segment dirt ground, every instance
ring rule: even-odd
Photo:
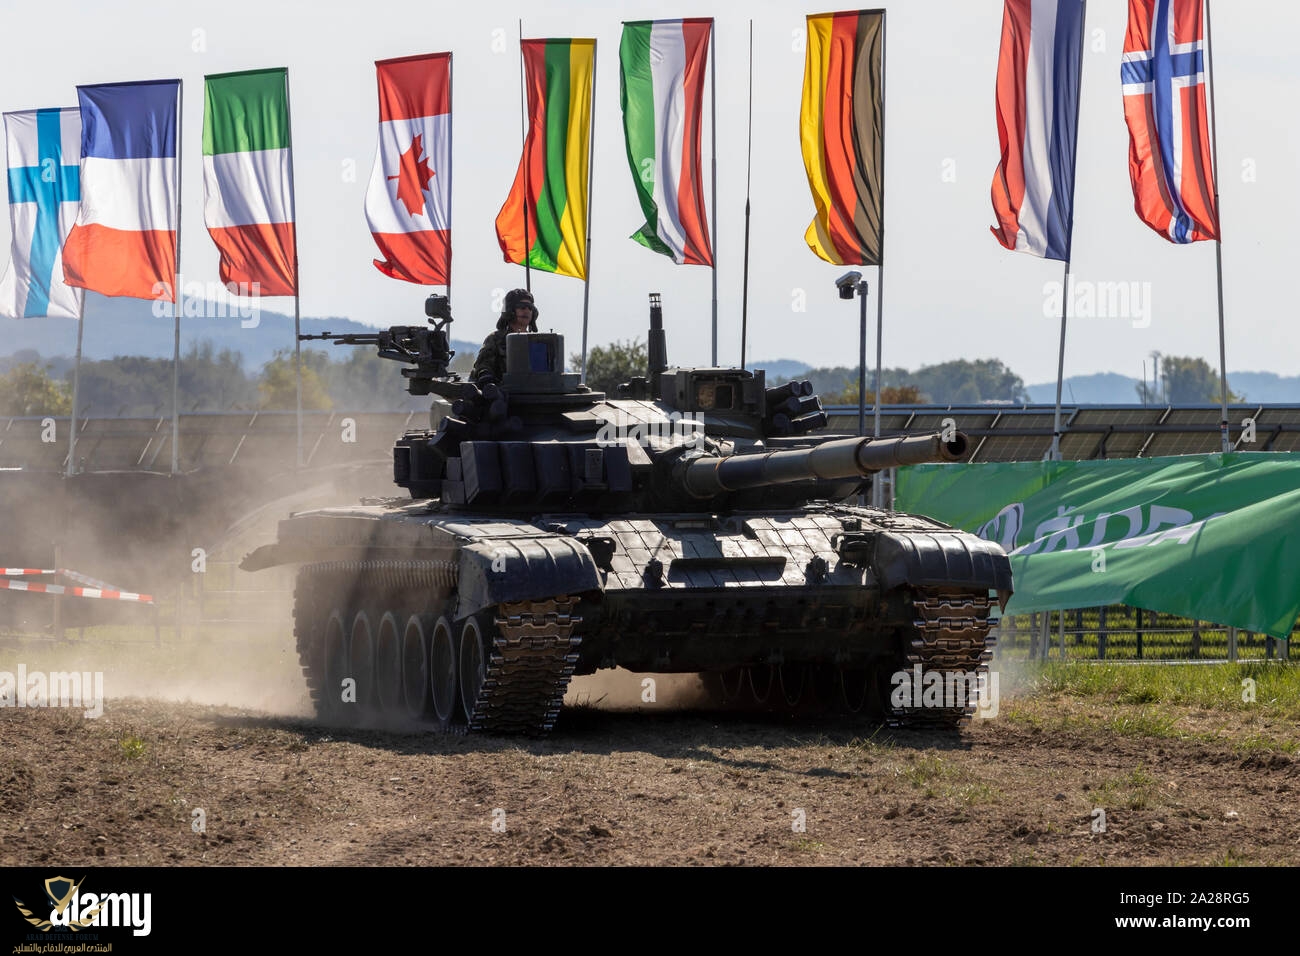
[[[1144,707],[1082,698],[1003,695],[999,714],[954,733],[896,732],[858,721],[742,715],[701,708],[694,677],[663,681],[657,704],[641,704],[639,676],[621,673],[576,682],[555,733],[543,741],[444,736],[415,729],[344,730],[315,724],[290,656],[242,669],[238,649],[214,647],[203,665],[151,647],[138,647],[104,662],[106,702],[98,719],[69,708],[0,709],[0,865],[72,864],[291,865],[1084,865],[1294,865],[1300,861],[1300,822],[1290,806],[1300,782],[1300,728],[1253,712],[1165,706],[1157,732],[1144,733]],[[43,646],[0,647],[0,669],[70,666],[66,647],[56,656]]]

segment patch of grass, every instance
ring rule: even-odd
[[[123,758],[129,760],[139,760],[146,755],[148,748],[146,742],[138,736],[131,734],[121,737],[118,741],[120,752]]]
[[[1065,695],[1083,698],[1096,698],[1120,704],[1171,704],[1192,705],[1222,710],[1261,709],[1282,717],[1300,718],[1300,668],[1293,662],[1218,664],[1133,664],[1066,662],[1046,662],[1024,665],[1023,684],[1028,693],[1042,695]]]
[[[1181,736],[1175,729],[1178,723],[1179,717],[1155,709],[1145,708],[1135,713],[1119,713],[1102,722],[1105,729],[1119,736],[1138,737],[1160,737],[1165,738]]]
[[[821,842],[805,838],[794,842],[791,846],[792,849],[803,852],[819,852],[825,848],[825,844]]]
[[[1233,867],[1249,865],[1248,858],[1248,854],[1235,848],[1229,848],[1219,865],[1226,867]]]
[[[1002,796],[1001,790],[986,783],[979,782],[965,785],[958,788],[954,791],[954,795],[962,802],[968,806],[983,804],[990,804],[998,802]]]
[[[1139,766],[1125,775],[1105,782],[1088,797],[1103,807],[1114,807],[1133,810],[1147,809],[1155,804],[1159,791],[1159,781],[1143,767]]]
[[[930,754],[922,754],[915,761],[902,771],[902,775],[914,786],[919,788],[953,775],[956,771],[947,765],[938,755]]]
[[[1300,751],[1300,742],[1293,740],[1280,740],[1257,733],[1255,733],[1233,743],[1238,751],[1246,754],[1264,752],[1279,752],[1293,755]]]

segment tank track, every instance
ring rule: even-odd
[[[471,731],[502,735],[538,735],[551,731],[560,712],[566,690],[579,659],[577,649],[583,639],[572,632],[583,620],[572,613],[577,601],[569,596],[560,596],[553,599],[500,604],[494,620],[496,632],[488,631],[493,645],[489,654],[485,678],[476,699],[469,725]]]
[[[990,633],[989,615],[994,602],[985,594],[939,587],[915,591],[912,602],[914,620],[903,632],[905,669],[910,671],[920,664],[922,678],[931,673],[986,676],[996,640]],[[975,714],[977,701],[967,701],[964,706],[924,706],[914,700],[912,706],[894,707],[885,695],[885,723],[892,727],[915,729],[944,729],[959,726]]]
[[[395,610],[403,615],[425,611],[403,596],[424,595],[423,603],[435,602],[455,586],[458,568],[454,563],[441,561],[342,561],[303,566],[299,571],[295,587],[293,616],[296,650],[312,702],[318,715],[326,713],[328,709],[322,697],[325,671],[324,652],[324,630],[331,611],[337,606],[349,617],[360,607]]]

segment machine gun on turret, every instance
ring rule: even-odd
[[[325,340],[344,345],[377,345],[379,357],[415,366],[402,369],[402,375],[408,380],[407,389],[411,395],[437,394],[452,398],[459,393],[462,384],[458,375],[450,371],[449,365],[455,353],[450,347],[449,326],[453,320],[448,297],[432,293],[426,300],[425,311],[432,328],[413,326],[396,326],[372,333],[336,333],[300,334],[298,340]]]

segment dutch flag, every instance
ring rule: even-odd
[[[1084,6],[1083,0],[1006,0],[998,71],[996,105],[1002,157],[992,184],[992,199],[998,225],[991,229],[1003,247],[1062,262],[1070,260]]]

